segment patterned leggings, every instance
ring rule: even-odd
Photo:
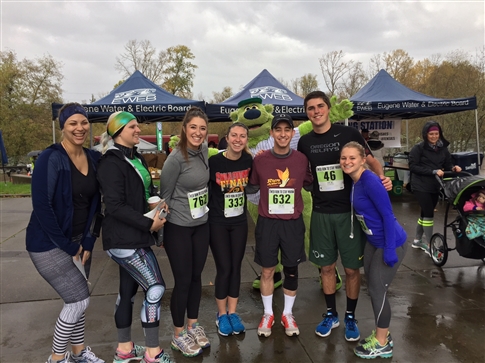
[[[138,249],[111,249],[107,251],[109,256],[120,266],[120,285],[118,298],[116,303],[115,318],[115,322],[118,329],[118,342],[125,342],[131,341],[131,330],[133,307],[133,301],[139,285],[145,291],[145,297],[141,311],[141,317],[142,325],[145,329],[146,347],[156,347],[159,345],[158,336],[158,328],[159,324],[161,299],[165,291],[165,284],[155,255],[150,247]]]

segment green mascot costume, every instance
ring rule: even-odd
[[[273,118],[273,105],[269,104],[262,105],[262,99],[258,98],[251,98],[238,102],[238,109],[230,114],[230,117],[233,122],[240,122],[246,125],[249,129],[249,135],[248,146],[253,156],[263,151],[271,149],[274,145],[274,141],[270,134],[271,122]],[[329,119],[333,123],[346,119],[353,115],[352,107],[353,103],[346,99],[337,104],[336,95],[330,98],[331,104]],[[309,231],[312,206],[312,199],[310,193],[302,190],[302,194],[305,206],[303,213],[304,222],[306,227],[305,238],[305,249],[308,256],[309,246]],[[298,126],[295,130],[295,134],[291,141],[290,147],[296,150],[300,136],[309,133],[312,129],[311,121],[305,121]],[[256,223],[258,212],[259,193],[254,195],[248,195],[248,201],[247,208],[254,222]],[[282,265],[280,263],[276,268],[274,276],[275,288],[279,287],[282,283],[281,278]],[[342,285],[342,281],[336,269],[337,287],[337,291]],[[260,285],[260,277],[259,275],[253,283],[253,287],[259,289]]]

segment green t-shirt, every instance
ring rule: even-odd
[[[151,176],[149,172],[144,166],[138,158],[134,158],[136,159],[130,160],[130,161],[137,170],[138,170],[142,177],[145,189],[145,197],[147,201],[150,196],[150,195],[149,191],[151,183]]]

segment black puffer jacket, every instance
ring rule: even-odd
[[[437,170],[452,171],[453,165],[451,155],[448,149],[449,142],[443,136],[442,130],[439,124],[434,121],[429,121],[424,126],[422,132],[423,141],[415,145],[412,149],[409,155],[409,166],[411,174],[411,187],[413,191],[419,191],[433,193],[439,193],[440,185],[436,179],[435,175]],[[428,142],[427,136],[428,130],[433,126],[438,126],[440,137],[435,150]]]
[[[102,226],[103,249],[107,250],[112,248],[133,249],[148,247],[155,243],[154,237],[150,230],[153,220],[143,215],[148,209],[145,194],[145,188],[141,176],[132,164],[126,158],[121,150],[114,146],[109,148],[102,157],[98,167],[98,178],[102,192],[105,208],[105,216]],[[134,155],[141,160],[144,166],[148,169],[143,157],[135,151]]]

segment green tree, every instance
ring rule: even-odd
[[[61,83],[63,76],[60,71],[62,65],[50,56],[46,56],[32,60],[27,59],[19,60],[13,51],[0,52],[0,128],[3,129],[5,142],[8,154],[12,157],[14,163],[30,151],[36,149],[42,149],[49,145],[52,141],[51,102],[62,102],[61,93],[62,95]]]
[[[167,49],[167,65],[164,71],[164,80],[162,87],[169,92],[180,97],[191,98],[192,94],[193,80],[195,76],[195,70],[199,67],[190,61],[196,58],[195,57],[189,48],[183,45],[176,45],[178,46],[171,47]]]

